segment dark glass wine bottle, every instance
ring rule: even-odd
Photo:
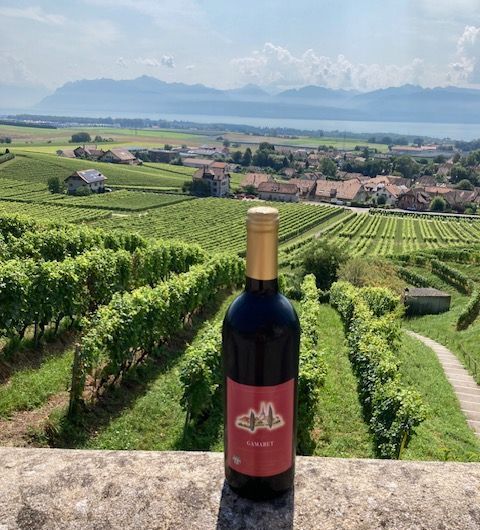
[[[231,305],[226,314],[223,325],[224,406],[225,474],[230,487],[242,496],[254,499],[266,499],[274,497],[290,489],[293,485],[296,441],[297,395],[300,330],[298,318],[292,305],[278,290],[278,212],[275,208],[259,207],[248,210],[247,218],[247,272],[245,290]]]

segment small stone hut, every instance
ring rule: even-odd
[[[451,295],[445,292],[432,288],[418,288],[410,287],[405,289],[404,300],[407,315],[417,316],[415,315],[438,314],[449,311],[451,302]]]

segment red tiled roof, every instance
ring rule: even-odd
[[[241,183],[241,187],[251,186],[258,187],[260,183],[264,182],[273,181],[271,175],[264,173],[247,173]]]
[[[298,194],[298,189],[295,184],[274,182],[275,181],[269,181],[267,182],[262,182],[258,187],[258,192],[274,193],[294,195]]]

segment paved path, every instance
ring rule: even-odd
[[[412,331],[406,330],[408,335],[417,339],[433,350],[436,354],[444,370],[448,380],[451,384],[457,397],[460,402],[461,409],[467,418],[467,422],[473,429],[479,438],[480,436],[480,387],[452,352],[444,346],[433,340]]]

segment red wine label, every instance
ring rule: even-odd
[[[265,477],[276,475],[285,471],[292,466],[293,427],[294,413],[294,379],[275,386],[253,386],[240,384],[227,377],[227,463],[233,469],[241,473],[252,476]]]

